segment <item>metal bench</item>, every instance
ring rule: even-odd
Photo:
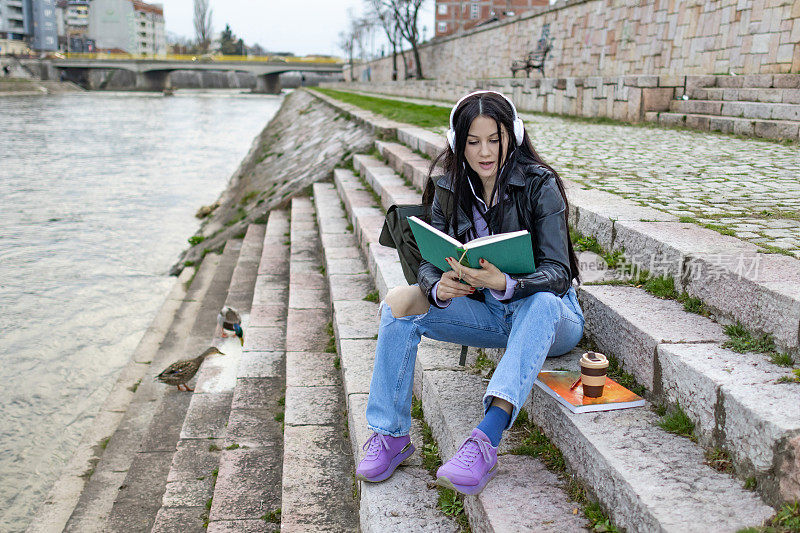
[[[528,78],[531,70],[539,70],[543,77],[546,75],[544,70],[546,58],[551,48],[551,43],[545,39],[540,39],[535,50],[529,53],[526,59],[522,60],[513,60],[511,67],[512,77],[515,77],[516,72],[523,70],[526,72]]]

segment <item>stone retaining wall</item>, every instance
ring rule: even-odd
[[[508,77],[512,60],[524,58],[548,27],[553,47],[547,60],[546,75],[556,77],[614,76],[637,74],[661,75],[710,74],[759,74],[800,72],[800,0],[643,0],[639,2],[620,2],[616,0],[568,0],[425,45],[420,50],[424,77],[442,80]],[[355,67],[355,78],[366,82],[368,69],[372,81],[391,81],[392,60],[391,56]]]

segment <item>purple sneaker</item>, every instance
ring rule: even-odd
[[[389,478],[400,463],[411,455],[415,450],[409,435],[394,437],[374,432],[370,438],[365,442],[362,449],[367,451],[356,470],[356,478],[369,482],[378,482]]]
[[[437,470],[437,485],[452,489],[465,494],[473,495],[479,493],[496,472],[497,456],[497,447],[492,446],[489,438],[480,430],[475,428],[453,457]]]

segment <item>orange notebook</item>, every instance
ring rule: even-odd
[[[602,396],[598,398],[583,397],[583,386],[579,385],[571,391],[570,386],[581,376],[579,371],[541,371],[535,384],[574,413],[578,413],[620,409],[644,406],[646,401],[641,397],[607,377]]]

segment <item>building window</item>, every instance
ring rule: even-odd
[[[448,6],[445,4],[439,4],[438,7],[438,14],[443,15],[447,15],[448,10]]]
[[[478,4],[474,3],[470,5],[470,17],[471,19],[475,19],[479,18],[480,11],[480,7]]]
[[[439,22],[437,26],[437,31],[440,33],[446,33],[447,31],[447,23],[445,22]]]

